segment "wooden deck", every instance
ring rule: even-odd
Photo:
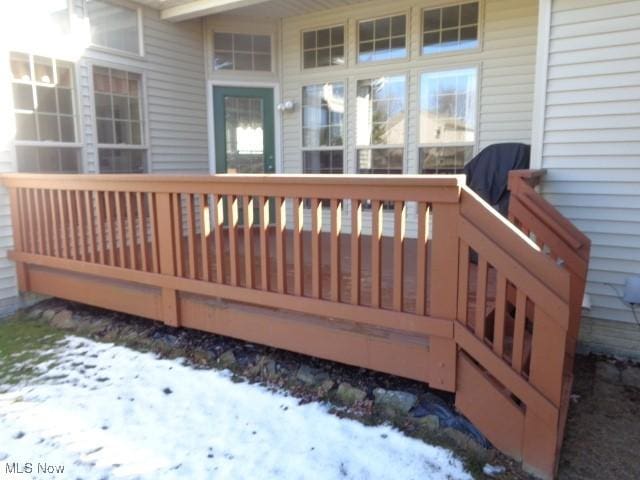
[[[460,176],[257,176],[171,177],[147,175],[5,175],[1,179],[10,192],[15,248],[9,255],[16,263],[20,290],[46,294],[158,320],[172,326],[199,329],[416,379],[456,394],[456,406],[502,451],[523,462],[526,469],[548,479],[554,475],[564,430],[590,242],[533,190],[540,173],[523,171],[512,174],[510,222],[495,213],[465,186]]]

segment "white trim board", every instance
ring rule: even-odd
[[[535,77],[531,137],[531,156],[530,167],[535,170],[543,167],[543,150],[546,108],[549,51],[552,5],[552,0],[539,0]]]

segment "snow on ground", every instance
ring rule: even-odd
[[[40,365],[41,375],[18,386],[6,387],[0,397],[0,478],[28,478],[21,474],[6,475],[6,464],[31,462],[35,473],[38,462],[64,467],[64,474],[56,476],[39,475],[35,478],[129,479],[331,479],[471,479],[462,465],[449,451],[409,438],[388,426],[370,427],[328,414],[326,406],[316,403],[298,405],[297,399],[246,383],[233,383],[228,372],[194,369],[177,360],[165,360],[126,348],[75,337],[68,337],[50,352],[52,359]]]

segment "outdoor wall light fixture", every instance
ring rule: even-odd
[[[287,101],[282,102],[277,105],[277,109],[282,112],[289,112],[293,111],[295,107],[295,103],[294,102],[290,100],[285,100]]]

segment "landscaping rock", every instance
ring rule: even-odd
[[[258,360],[255,365],[252,366],[246,370],[246,376],[252,377],[259,376],[266,379],[274,379],[278,376],[276,363],[273,359],[266,355],[262,355],[258,357]]]
[[[335,384],[334,380],[328,379],[324,381],[323,381],[319,388],[318,389],[318,394],[321,396],[326,396],[333,388]]]
[[[619,384],[621,379],[620,370],[616,365],[609,362],[605,360],[601,360],[596,363],[596,377],[606,382],[614,384]]]
[[[50,322],[56,315],[57,311],[53,309],[48,309],[44,311],[41,316],[45,321]]]
[[[51,324],[56,327],[67,330],[72,329],[76,327],[76,323],[73,318],[73,313],[70,311],[65,309],[55,314],[51,320]]]
[[[453,428],[444,428],[443,433],[449,438],[454,441],[456,445],[469,453],[479,461],[485,463],[491,461],[495,453],[492,449],[485,448],[470,437],[463,433]]]
[[[640,367],[634,366],[628,366],[621,372],[621,380],[623,385],[640,389]]]
[[[385,410],[390,410],[395,413],[406,414],[413,408],[417,401],[416,395],[408,392],[393,390],[388,390],[381,388],[376,388],[373,392],[375,400],[375,406]]]
[[[413,419],[415,423],[428,429],[434,431],[438,430],[440,426],[439,418],[435,415],[428,415]]]
[[[205,365],[215,360],[215,356],[210,352],[206,350],[200,349],[196,349],[193,353],[193,358],[195,362],[201,364]]]
[[[343,382],[339,385],[337,390],[335,394],[336,400],[341,404],[347,406],[352,406],[357,403],[362,402],[366,397],[366,392],[354,387],[348,383]]]
[[[230,369],[236,365],[237,361],[235,356],[232,350],[227,350],[221,355],[219,359],[219,363],[222,367]]]
[[[312,368],[307,365],[301,365],[296,374],[296,378],[303,383],[311,386],[320,384],[328,378],[328,374],[321,370]]]

